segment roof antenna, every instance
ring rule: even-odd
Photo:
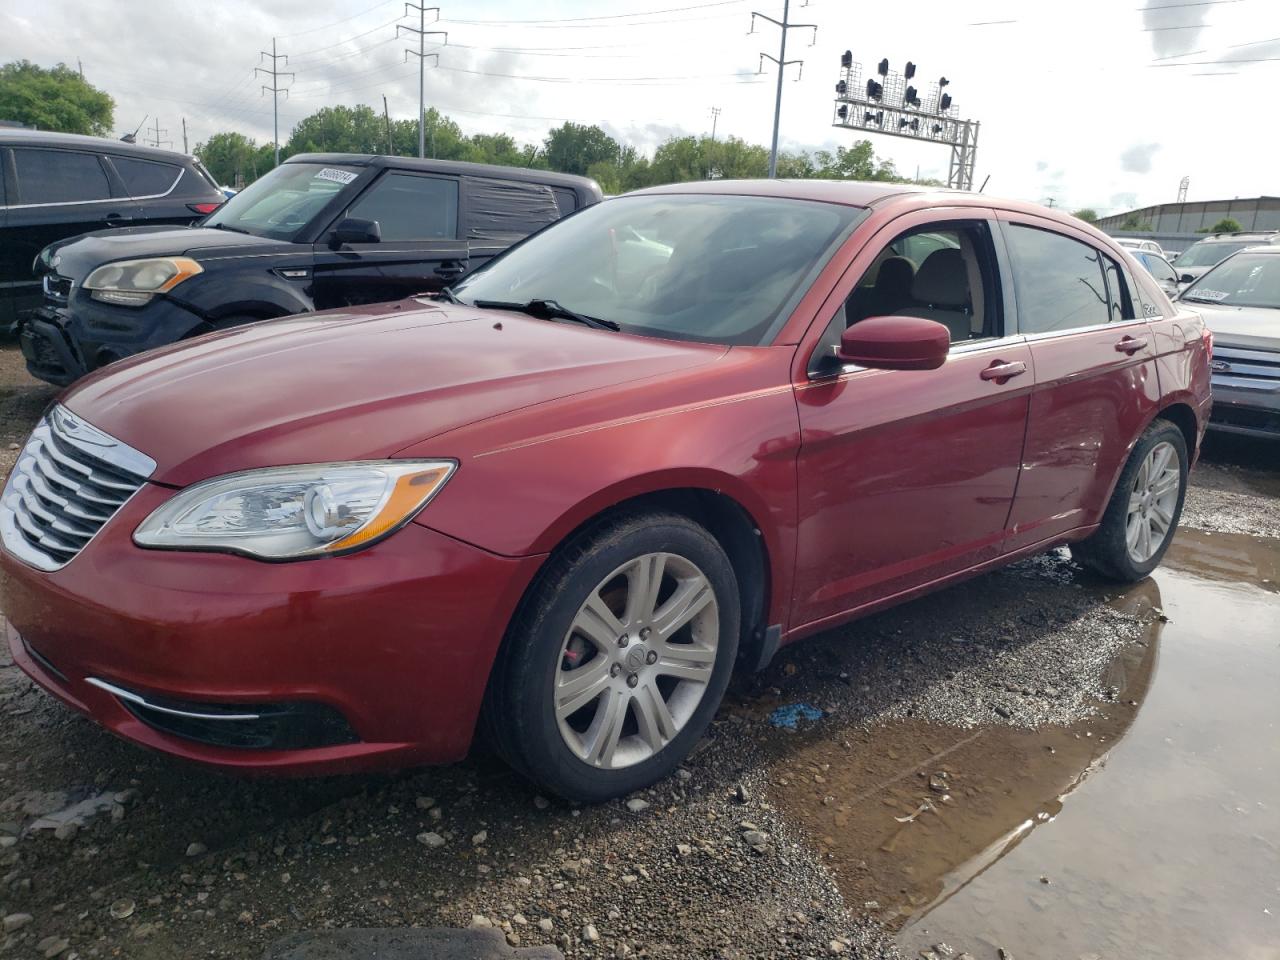
[[[146,115],[132,133],[127,133],[121,137],[121,141],[127,143],[132,144],[136,143],[136,136],[150,115]]]
[[[988,174],[978,191],[979,194],[983,193],[988,182],[990,178],[990,174]]]

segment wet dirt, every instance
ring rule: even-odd
[[[940,942],[984,960],[1002,956],[1055,958],[1280,957],[1280,638],[1280,541],[1183,529],[1156,575],[1110,601],[1127,612],[1152,614],[1146,635],[1125,646],[1107,669],[1105,681],[1113,697],[1098,702],[1096,715],[1066,728],[1047,726],[1035,731],[985,726],[972,731],[908,722],[831,736],[796,749],[775,765],[770,794],[784,814],[798,822],[852,906],[862,905],[897,933],[904,954],[926,956]]]

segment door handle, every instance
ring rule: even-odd
[[[117,222],[132,221],[132,217],[113,212],[105,215],[104,220],[107,222]]]
[[[1114,345],[1115,351],[1131,355],[1146,348],[1148,344],[1148,339],[1144,337],[1136,338],[1127,335]]]
[[[1013,377],[1018,376],[1026,372],[1026,364],[1020,361],[1008,362],[997,360],[981,371],[980,378],[986,381],[994,381],[998,384],[1003,384]]]
[[[456,277],[464,273],[467,269],[465,265],[457,262],[444,262],[435,269],[434,273],[438,276],[445,278],[451,278]]]

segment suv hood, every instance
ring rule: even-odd
[[[1201,315],[1204,321],[1214,335],[1215,345],[1232,346],[1266,350],[1280,350],[1280,308],[1246,307],[1215,304],[1183,300],[1186,305]]]
[[[397,304],[283,318],[188,341],[112,365],[78,384],[63,399],[64,405],[91,424],[157,460],[154,482],[180,486],[221,474],[264,466],[382,458],[461,426],[548,401],[709,363],[724,355],[726,347],[645,338],[530,318],[523,315],[410,300]],[[443,447],[432,456],[457,456]]]
[[[95,268],[105,263],[121,260],[163,256],[192,256],[198,259],[201,252],[214,251],[223,254],[248,254],[258,252],[274,252],[293,247],[291,243],[212,228],[170,226],[141,226],[97,231],[77,236],[50,245],[37,261],[37,272],[51,271],[80,282]]]

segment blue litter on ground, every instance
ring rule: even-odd
[[[774,727],[796,729],[799,720],[817,721],[825,716],[823,711],[808,704],[802,703],[794,703],[777,708],[769,715],[769,721]]]

